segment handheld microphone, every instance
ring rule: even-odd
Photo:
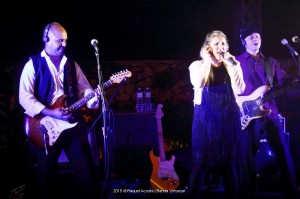
[[[293,55],[299,56],[298,55],[298,54],[289,44],[288,42],[285,38],[281,40],[281,43],[287,47],[290,51],[292,54]]]
[[[99,48],[98,50],[98,41],[96,39],[92,39],[91,42],[91,43],[93,46],[96,52],[98,52]]]
[[[225,59],[233,65],[237,65],[237,62],[231,57],[227,58],[229,59]],[[223,52],[220,54],[225,60],[224,56],[225,52]]]

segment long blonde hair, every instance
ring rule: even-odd
[[[212,31],[206,35],[205,39],[201,48],[202,50],[203,48],[203,47],[207,46],[211,42],[212,38],[218,36],[218,37],[220,36],[225,38],[226,42],[226,49],[224,50],[228,51],[229,47],[229,45],[227,37],[224,33],[225,32],[223,32],[219,30],[214,30]],[[201,50],[200,52],[200,58],[201,56]]]
[[[210,43],[213,37],[224,37],[226,42],[225,45],[225,51],[227,52],[229,48],[229,45],[227,37],[222,31],[218,30],[214,30],[212,31],[206,35],[205,40],[203,43],[203,44],[200,51],[200,58],[201,56],[201,50],[205,49],[205,46],[208,46]],[[212,81],[214,79],[214,75],[213,74],[211,70],[209,75]],[[210,80],[209,78],[207,83],[208,85],[210,84]]]

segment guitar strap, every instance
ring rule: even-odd
[[[271,67],[270,62],[270,58],[268,57],[264,57],[264,63],[265,67],[268,80],[271,88],[272,86],[273,88],[273,79]]]
[[[77,100],[76,87],[77,87],[76,74],[75,66],[74,61],[67,61],[65,65],[64,86],[64,93],[68,95],[67,102],[69,105],[73,103]]]

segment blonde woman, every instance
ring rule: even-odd
[[[192,198],[201,198],[204,192],[206,183],[207,175],[210,171],[217,172],[222,177],[226,195],[230,198],[236,198],[238,191],[238,178],[235,167],[237,163],[242,155],[239,151],[242,135],[239,109],[235,100],[235,96],[243,92],[245,88],[242,71],[239,62],[228,51],[229,47],[226,35],[221,30],[215,30],[207,34],[200,52],[200,60],[195,61],[189,66],[190,78],[191,83],[194,89],[194,113],[192,127],[192,140],[193,168],[191,172],[189,184]]]

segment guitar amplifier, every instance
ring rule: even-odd
[[[115,114],[114,127],[114,156],[113,175],[120,177],[136,177],[140,175],[150,175],[152,170],[152,166],[151,161],[149,156],[150,152],[153,148],[157,147],[157,138],[156,134],[157,128],[155,114],[154,112],[149,112],[141,113],[132,112],[128,113],[119,113]]]
[[[267,161],[269,163],[276,160],[276,158],[275,154],[273,150],[270,146],[267,139],[266,140],[266,135],[263,134],[260,140],[260,144],[258,153],[256,157],[257,161],[257,169],[258,171],[262,169]],[[286,131],[286,119],[280,114],[278,114],[281,127],[283,131],[281,133],[285,134],[284,135],[285,141],[288,147],[289,147],[290,134],[287,132]]]

